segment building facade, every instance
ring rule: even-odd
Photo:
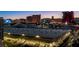
[[[35,24],[40,24],[41,16],[42,15],[31,15],[33,16],[28,16],[27,19],[26,23]]]
[[[65,11],[67,12],[63,12],[63,18],[62,22],[64,22],[65,24],[65,22],[69,23],[73,23],[74,21],[74,12],[72,11]]]

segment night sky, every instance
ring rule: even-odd
[[[41,14],[41,18],[51,18],[51,16],[54,16],[54,18],[62,18],[62,11],[0,11],[0,17],[4,17],[4,19],[8,19],[9,18],[13,19],[26,18],[28,16],[30,16],[34,14],[34,15],[39,14]],[[79,11],[75,11],[74,14],[75,17],[79,17]]]

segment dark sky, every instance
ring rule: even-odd
[[[41,14],[41,18],[51,18],[51,16],[54,16],[54,18],[62,18],[62,11],[0,11],[0,17],[4,17],[4,19],[8,19],[9,18],[14,19],[18,18],[16,19],[22,18],[26,18],[26,16],[30,16],[34,14],[36,15],[37,14]],[[75,11],[74,14],[75,17],[79,17],[79,11]]]

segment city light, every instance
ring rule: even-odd
[[[38,35],[35,36],[36,38],[40,38],[40,36]]]
[[[5,19],[4,22],[5,24],[9,24],[12,23],[12,20],[10,19]]]
[[[78,31],[79,27],[79,25],[78,21],[79,23],[79,18],[74,17],[74,13],[73,11],[69,12],[71,11],[63,11],[62,14],[62,18],[54,18],[54,15],[50,16],[52,17],[50,18],[45,17],[47,18],[41,18],[41,16],[44,16],[40,14],[38,15],[33,14],[33,15],[26,16],[26,18],[14,19],[16,20],[10,19],[3,19],[4,21],[4,28],[3,26],[4,30],[3,32],[4,36],[4,41],[6,45],[7,43],[7,46],[23,46],[21,47],[25,46],[23,47],[27,46],[26,47],[30,46],[35,47],[33,46],[38,47],[62,47],[66,46],[70,47],[68,46],[74,46],[72,45],[74,43],[75,45],[74,41],[78,40],[79,38],[78,39],[79,35],[79,29]],[[71,44],[69,43],[73,43]],[[9,39],[11,40],[8,40]]]
[[[25,34],[22,34],[22,36],[25,36]]]
[[[65,26],[66,25],[69,23],[65,22]]]
[[[8,33],[9,36],[11,33]]]

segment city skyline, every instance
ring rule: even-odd
[[[54,16],[54,18],[62,18],[63,14],[61,13],[64,11],[0,11],[0,17],[4,17],[4,19],[10,19],[8,18],[13,19],[17,19],[24,18],[24,20],[27,16],[36,15],[40,14],[41,16],[41,18],[51,18],[51,16]],[[79,11],[74,11],[74,17],[79,17]]]

